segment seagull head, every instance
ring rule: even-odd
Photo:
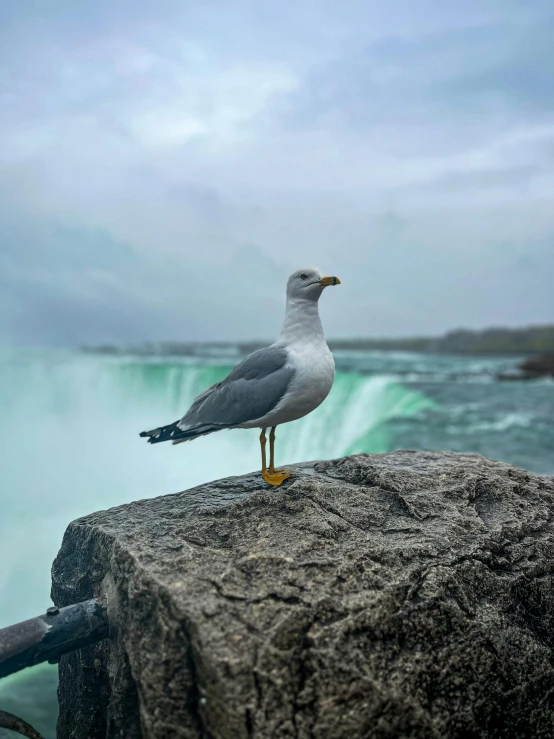
[[[332,276],[325,276],[317,269],[313,267],[297,270],[289,277],[287,285],[287,298],[299,298],[317,301],[325,287],[332,286],[340,284],[340,280],[336,277]]]

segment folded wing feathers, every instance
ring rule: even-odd
[[[286,391],[294,372],[293,368],[287,366],[288,354],[285,348],[272,346],[253,353],[235,367],[225,379],[207,389],[196,398],[183,418],[171,424],[146,432],[142,432],[139,436],[146,437],[151,444],[170,440],[175,444],[179,443],[226,428],[230,428],[255,419],[261,418],[277,406]]]

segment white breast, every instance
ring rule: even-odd
[[[289,355],[289,362],[295,369],[295,373],[285,395],[279,405],[263,419],[259,419],[257,425],[265,425],[272,426],[296,420],[310,413],[322,403],[330,392],[334,378],[335,367],[333,357],[325,341],[288,347]]]
[[[265,416],[242,425],[244,427],[269,427],[296,420],[308,414],[320,405],[330,392],[333,383],[335,366],[333,357],[326,343],[319,315],[317,299],[307,299],[288,295],[285,319],[281,333],[276,345],[287,349],[288,357],[287,366],[294,369],[294,374],[283,397],[274,409]]]

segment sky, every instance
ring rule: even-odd
[[[554,84],[553,7],[551,0],[352,0],[284,3],[279,0],[94,0],[4,0],[0,5],[0,329],[3,341],[30,344],[136,343],[145,340],[272,339],[281,326],[286,275],[309,265],[341,278],[341,286],[322,295],[322,314],[328,337],[429,335],[460,327],[519,326],[554,322]]]

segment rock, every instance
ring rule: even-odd
[[[545,355],[528,359],[519,365],[518,368],[527,378],[543,377],[548,376],[554,377],[554,355]]]
[[[520,363],[513,369],[507,372],[496,375],[496,379],[503,381],[510,381],[533,380],[545,377],[554,377],[554,355],[545,355],[542,356],[530,358]]]
[[[363,455],[297,467],[298,475],[277,489],[268,489],[257,475],[224,480],[178,494],[142,501],[87,516],[69,525],[53,569],[53,599],[60,606],[107,593],[113,639],[64,657],[61,662],[59,739],[148,739],[397,738],[553,737],[554,733],[554,482],[476,455],[401,451],[383,455]]]

